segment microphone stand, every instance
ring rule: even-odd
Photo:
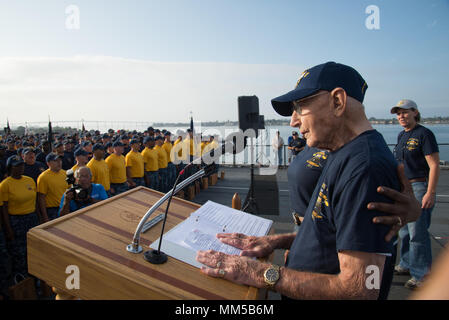
[[[160,264],[166,262],[167,258],[166,254],[160,251],[163,233],[165,227],[168,211],[172,196],[192,182],[209,174],[213,171],[213,165],[208,165],[204,168],[193,175],[184,180],[178,184],[179,179],[184,173],[186,168],[194,163],[189,163],[179,174],[172,189],[167,193],[152,206],[143,217],[139,223],[134,234],[132,243],[127,246],[127,251],[136,254],[143,251],[142,247],[139,245],[141,233],[144,225],[153,212],[157,210],[168,198],[169,200],[166,209],[163,224],[162,231],[159,243],[158,250],[152,250],[145,252],[144,257],[149,262],[156,264]]]
[[[254,151],[253,138],[251,138],[251,155],[250,176],[251,178],[250,183],[250,187],[246,198],[243,206],[242,211],[247,212],[249,212],[255,214],[259,214],[259,210],[255,196],[254,187]]]

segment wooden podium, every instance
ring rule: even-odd
[[[44,281],[61,293],[83,299],[206,299],[214,300],[229,299],[263,299],[267,291],[251,287],[234,284],[226,280],[214,278],[204,275],[199,269],[171,257],[163,265],[153,265],[143,259],[143,253],[148,250],[151,243],[159,238],[162,225],[161,221],[141,236],[142,253],[136,254],[127,251],[126,246],[132,242],[134,232],[140,220],[148,210],[163,194],[144,187],[139,187],[75,212],[31,229],[27,234],[28,252],[28,265],[29,273]],[[165,233],[185,219],[201,206],[178,198],[173,198],[171,203],[166,225]],[[68,266],[77,266],[79,271],[79,289],[67,289],[66,280],[72,273],[66,270]],[[166,202],[150,217],[165,212]]]

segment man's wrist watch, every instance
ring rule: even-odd
[[[276,265],[272,265],[266,269],[263,274],[265,283],[269,289],[273,289],[280,277],[280,267]]]

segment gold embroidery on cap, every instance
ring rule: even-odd
[[[306,71],[302,72],[301,76],[298,80],[296,84],[295,88],[298,87],[299,84],[301,80],[310,74],[311,73],[307,70],[304,70]]]

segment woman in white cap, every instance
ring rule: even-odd
[[[404,164],[406,175],[412,185],[415,196],[421,203],[422,212],[419,219],[404,226],[399,232],[401,243],[400,262],[395,268],[395,274],[410,274],[411,278],[404,284],[408,288],[413,289],[421,285],[424,277],[430,270],[432,259],[430,236],[428,231],[431,221],[431,215],[436,199],[436,188],[439,176],[439,149],[433,132],[420,124],[420,114],[416,104],[413,100],[402,99],[391,109],[391,113],[397,115],[398,122],[405,129],[399,133],[396,147],[393,149],[396,160]]]

